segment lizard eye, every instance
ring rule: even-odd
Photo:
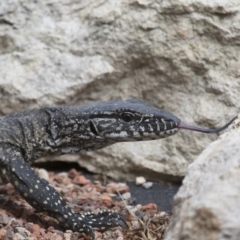
[[[131,122],[134,118],[134,114],[130,113],[123,113],[121,116],[123,121],[126,122]]]

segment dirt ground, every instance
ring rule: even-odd
[[[88,179],[75,169],[65,172],[57,173],[51,172],[41,169],[36,169],[36,172],[42,177],[49,181],[51,185],[55,188],[75,211],[85,212],[90,211],[97,212],[102,209],[110,209],[115,210],[123,214],[126,218],[128,228],[124,229],[118,228],[114,228],[104,232],[95,231],[96,239],[119,240],[127,239],[140,240],[162,240],[164,232],[169,223],[170,217],[169,213],[158,211],[156,203],[150,203],[146,205],[131,205],[131,196],[129,192],[129,187],[124,183],[118,183],[111,181],[105,177],[99,176],[95,176],[95,180],[92,181]],[[63,230],[56,220],[42,213],[38,213],[27,203],[17,193],[11,184],[0,185],[0,240],[57,240],[78,240],[89,239],[86,235],[78,233],[74,233],[70,230]]]

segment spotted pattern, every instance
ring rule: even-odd
[[[32,162],[42,156],[49,154],[54,154],[77,153],[83,150],[87,151],[99,149],[118,142],[129,141],[151,140],[158,139],[175,134],[178,130],[179,119],[172,114],[156,108],[140,100],[128,100],[124,101],[113,101],[96,103],[80,107],[60,107],[35,109],[10,115],[0,118],[0,178],[1,182],[11,182],[19,192],[23,198],[39,211],[46,212],[51,216],[55,218],[66,228],[75,231],[87,233],[94,240],[94,234],[93,229],[105,230],[105,229],[117,226],[126,227],[125,219],[121,214],[107,210],[99,212],[98,214],[88,213],[77,213],[70,209],[67,204],[56,190],[50,186],[48,182],[38,177],[30,166]]]
[[[83,232],[89,235],[94,239],[94,235],[93,228],[104,230],[117,226],[125,227],[125,220],[123,216],[115,212],[108,210],[101,211],[97,214],[91,213],[77,213],[70,209],[66,202],[62,198],[58,192],[52,187],[51,187],[47,181],[38,177],[30,166],[24,160],[18,149],[4,144],[4,150],[12,151],[12,154],[9,155],[10,159],[5,159],[5,163],[1,167],[0,171],[3,178],[11,182],[14,186],[30,205],[39,211],[47,212],[49,215],[57,219],[65,228],[80,232]]]

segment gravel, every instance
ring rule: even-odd
[[[158,211],[157,205],[153,203],[142,205],[131,205],[131,196],[128,185],[124,183],[116,183],[105,178],[104,184],[98,179],[91,180],[87,178],[75,169],[57,174],[53,172],[46,172],[46,170],[35,171],[41,176],[48,180],[52,186],[56,188],[62,196],[74,210],[83,212],[88,211],[92,211],[97,212],[101,209],[107,208],[118,211],[126,217],[128,229],[114,228],[104,232],[95,231],[98,240],[105,239],[109,240],[134,239],[132,240],[144,239],[161,240],[165,230],[169,222],[170,216],[167,212]],[[74,240],[82,240],[87,238],[84,234],[74,233],[70,230],[63,230],[56,220],[42,213],[38,213],[27,203],[19,196],[11,184],[0,185],[0,239],[9,240],[18,240],[22,239],[27,240],[42,240],[46,239],[57,240],[69,239]],[[120,194],[119,201],[114,199]]]

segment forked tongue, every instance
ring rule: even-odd
[[[206,133],[217,133],[224,130],[225,129],[236,119],[237,119],[238,116],[235,116],[232,120],[225,125],[221,127],[214,129],[209,129],[198,127],[193,126],[182,123],[181,122],[178,126],[179,129],[184,129],[194,131]]]

